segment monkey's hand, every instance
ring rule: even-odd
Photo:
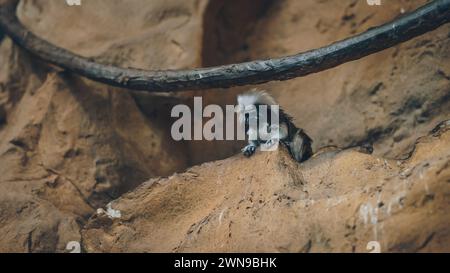
[[[244,156],[248,157],[252,156],[255,152],[257,147],[253,144],[250,144],[248,145],[242,149],[242,154],[243,152]]]

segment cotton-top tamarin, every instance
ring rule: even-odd
[[[252,156],[260,145],[270,146],[275,144],[275,141],[278,141],[287,147],[291,155],[296,161],[301,162],[308,160],[312,155],[312,146],[311,148],[312,139],[301,128],[297,128],[293,123],[293,118],[285,113],[277,104],[275,100],[267,92],[253,90],[249,92],[239,95],[237,99],[238,103],[237,111],[240,124],[245,127],[245,132],[249,139],[248,145],[242,149],[243,154],[248,157]],[[279,120],[278,124],[272,120],[274,116],[278,116]],[[268,132],[272,137],[267,137]],[[278,109],[278,115],[275,113]]]

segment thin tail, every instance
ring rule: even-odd
[[[290,153],[296,161],[301,162],[308,160],[313,154],[311,145],[313,141],[312,140],[302,129],[298,129],[296,133],[295,133],[289,146]]]

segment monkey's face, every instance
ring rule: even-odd
[[[258,110],[256,106],[254,105],[244,105],[240,104],[239,106],[238,104],[236,111],[238,115],[238,120],[241,127],[242,125],[244,129],[245,127],[245,132],[248,132],[251,126],[257,126],[258,116]]]

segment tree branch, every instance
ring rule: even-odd
[[[374,28],[355,36],[332,44],[328,46],[291,56],[215,67],[185,70],[149,71],[134,69],[126,69],[97,63],[89,59],[75,54],[41,39],[29,31],[21,24],[16,16],[16,7],[19,0],[0,0],[0,28],[19,45],[43,60],[90,79],[114,86],[130,89],[157,92],[196,90],[214,88],[228,88],[228,87],[263,83],[276,80],[286,80],[307,75],[329,69],[351,61],[356,60],[396,45],[433,30],[450,21],[450,0],[436,0],[429,3],[411,13],[384,25]]]

